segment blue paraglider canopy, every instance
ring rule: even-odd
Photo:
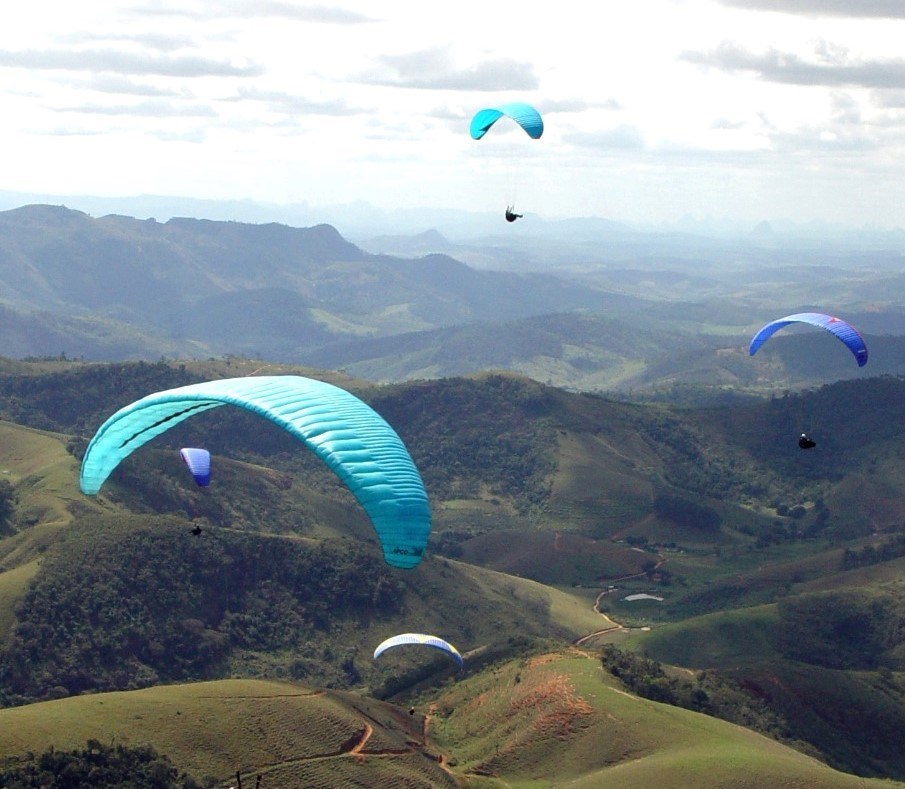
[[[520,102],[512,102],[480,110],[473,116],[470,125],[470,134],[473,139],[480,140],[500,118],[506,116],[513,120],[533,139],[538,139],[542,136],[544,129],[544,124],[540,114],[533,106]]]
[[[799,313],[783,317],[769,323],[759,330],[751,340],[749,348],[749,355],[753,356],[762,345],[776,332],[792,323],[804,323],[820,327],[833,334],[847,346],[856,359],[858,366],[862,367],[868,362],[868,350],[862,337],[852,326],[845,321],[831,315],[820,313]]]
[[[179,451],[181,455],[198,486],[204,487],[209,485],[211,476],[211,456],[208,450],[200,448],[183,448]]]

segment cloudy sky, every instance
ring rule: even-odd
[[[319,4],[286,0],[90,0],[86,3],[29,0],[0,25],[0,138],[3,154],[2,190],[120,196],[147,194],[321,205],[364,200],[384,208],[432,207],[498,211],[502,200],[549,218],[593,215],[628,221],[672,221],[684,215],[759,219],[832,220],[854,225],[905,226],[905,0],[629,0],[533,2],[358,0]],[[479,109],[509,100],[530,101],[544,114],[544,137],[533,142],[512,124],[499,123],[480,143],[468,138],[469,118]]]

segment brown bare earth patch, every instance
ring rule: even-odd
[[[555,654],[550,653],[545,655],[534,656],[528,659],[527,666],[529,669],[556,661],[559,656]]]

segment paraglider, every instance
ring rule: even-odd
[[[201,526],[196,524],[190,531],[195,536],[199,536],[202,532]]]
[[[200,487],[205,487],[209,485],[211,476],[211,460],[209,450],[198,448],[181,448],[180,453],[182,458],[186,464],[196,483]]]
[[[421,560],[430,532],[430,506],[420,473],[400,437],[382,417],[353,394],[325,382],[298,376],[263,376],[209,381],[150,394],[117,411],[102,424],[87,447],[81,466],[80,488],[86,495],[96,495],[107,478],[123,459],[152,439],[194,415],[225,405],[237,406],[269,420],[293,435],[322,459],[347,486],[368,515],[380,541],[387,564],[405,569],[416,566]]]
[[[533,139],[538,139],[542,136],[544,129],[544,122],[538,110],[527,103],[519,102],[510,102],[494,107],[490,107],[479,110],[473,117],[470,124],[470,137],[475,140],[481,140],[487,133],[500,119],[505,117],[511,119]],[[515,213],[513,206],[508,204],[504,215],[507,222],[511,223],[524,215]]]
[[[420,645],[429,646],[444,652],[454,659],[460,669],[463,667],[463,658],[456,648],[446,641],[435,636],[417,633],[405,633],[386,639],[376,648],[373,656],[375,660],[388,649],[406,645]]]
[[[816,447],[816,442],[811,439],[806,433],[802,433],[798,440],[798,445],[801,449],[805,450],[810,449]]]
[[[850,324],[836,317],[821,313],[799,313],[780,318],[767,324],[756,333],[750,342],[749,355],[753,356],[762,345],[777,331],[792,323],[804,323],[820,327],[833,334],[847,346],[854,356],[859,367],[863,367],[868,361],[868,350],[862,337]]]
[[[501,117],[508,117],[514,121],[533,139],[538,139],[542,136],[544,129],[544,124],[540,113],[531,105],[520,102],[503,103],[497,107],[492,107],[479,110],[473,117],[470,124],[470,134],[473,140],[480,140]]]

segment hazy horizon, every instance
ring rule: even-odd
[[[514,7],[466,1],[447,7],[348,0],[340,5],[231,0],[149,4],[103,0],[79,8],[54,0],[39,0],[21,9],[0,31],[5,189],[28,194],[166,195],[283,205],[343,206],[361,199],[386,212],[431,208],[496,214],[511,200],[523,211],[552,220],[586,215],[641,225],[669,225],[688,217],[724,217],[751,225],[772,219],[905,227],[905,62],[900,54],[905,8],[879,0],[755,0],[660,0],[600,8],[592,25],[582,3]],[[532,141],[511,123],[500,124],[478,143],[468,137],[469,118],[479,109],[512,100],[533,102],[545,117],[544,136]]]

